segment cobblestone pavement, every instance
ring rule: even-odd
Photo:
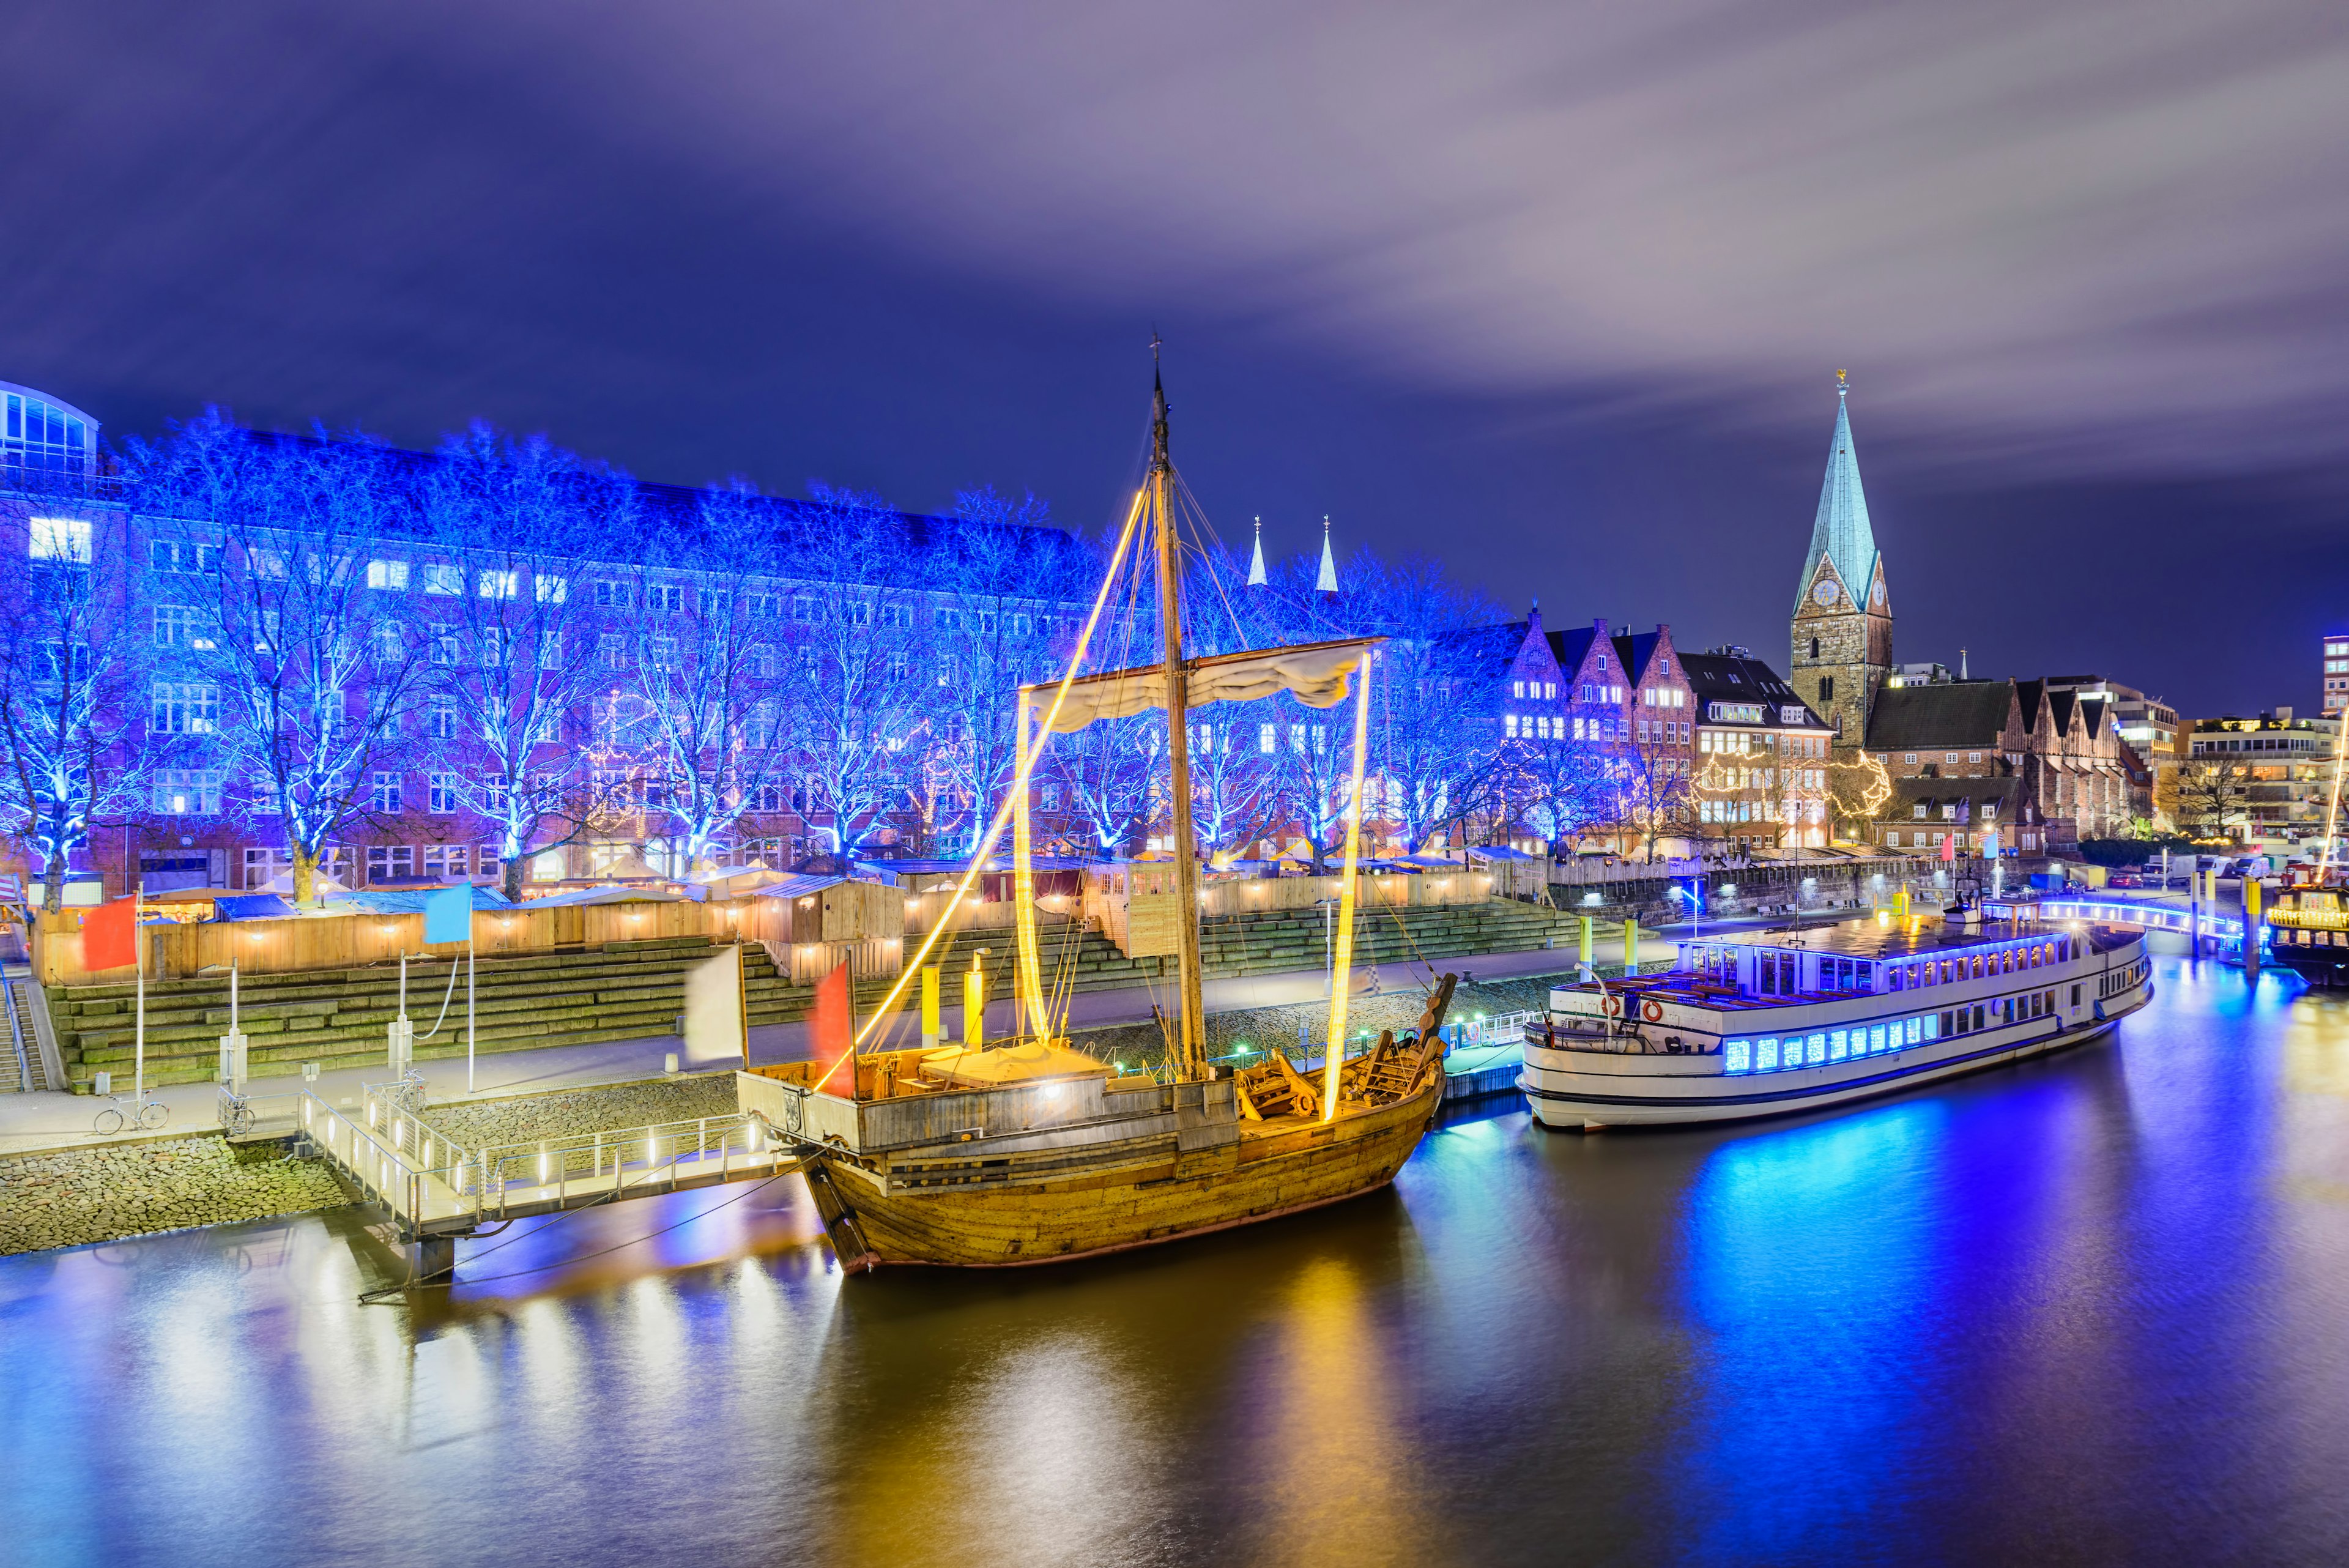
[[[323,1162],[288,1159],[275,1143],[232,1147],[222,1137],[208,1136],[0,1158],[0,1255],[76,1246],[130,1236],[340,1207],[351,1200]]]
[[[1206,1023],[1209,1055],[1225,1057],[1244,1043],[1259,1047],[1278,1040],[1296,1056],[1299,1025],[1304,1025],[1317,1044],[1329,1017],[1327,1001],[1211,1013]],[[1495,1015],[1547,1007],[1550,985],[1560,977],[1536,975],[1485,983],[1465,980],[1457,987],[1448,1018],[1456,1023],[1478,1013]],[[1349,1008],[1349,1033],[1392,1028],[1400,1032],[1415,1025],[1424,1007],[1424,996],[1416,982],[1407,981],[1372,996],[1354,995]],[[1079,1032],[1071,1039],[1080,1048],[1130,1065],[1158,1065],[1164,1055],[1163,1037],[1155,1025],[1143,1024]],[[1475,973],[1473,958],[1454,972]]]
[[[422,1118],[438,1133],[466,1150],[624,1129],[666,1122],[735,1116],[738,1108],[733,1075],[729,1074],[564,1091],[485,1103],[447,1105],[427,1108]]]

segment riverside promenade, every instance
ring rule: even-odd
[[[667,1057],[680,1047],[674,1035],[618,1042],[483,1054],[476,1059],[471,1093],[463,1056],[419,1060],[428,1102],[439,1107],[664,1077]],[[88,1096],[37,1092],[0,1096],[0,1157],[184,1137],[215,1131],[217,1095],[212,1083],[166,1085],[150,1091],[171,1112],[166,1125],[156,1132],[99,1136],[91,1124],[103,1102]],[[1328,973],[1316,969],[1206,981],[1203,994],[1210,1013],[1311,1003],[1328,994]],[[1072,1032],[1146,1023],[1169,1000],[1164,989],[1141,987],[1081,993],[1071,998],[1068,1023]],[[1495,981],[1568,971],[1576,962],[1571,948],[1546,948],[1438,959],[1435,969]],[[249,1092],[257,1097],[307,1089],[331,1106],[357,1106],[365,1084],[382,1081],[388,1067],[377,1064],[324,1072],[314,1084],[295,1075],[253,1078]],[[811,1054],[806,1023],[794,1022],[754,1027],[749,1033],[752,1060],[760,1064],[801,1059]],[[1390,962],[1351,970],[1349,988],[1355,996],[1419,989],[1427,965]],[[1006,999],[990,1004],[986,1022],[990,1034],[1012,1029],[1014,1003]],[[1620,929],[1602,933],[1597,950],[1602,962],[1620,960]],[[917,1027],[914,1008],[898,1009],[898,1031]],[[697,1068],[698,1072],[728,1071],[740,1061]],[[130,1091],[127,1075],[117,1082],[119,1093]]]

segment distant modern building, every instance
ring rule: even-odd
[[[0,382],[0,484],[21,483],[26,471],[93,477],[97,471],[99,424],[96,420],[49,394],[12,383]]]
[[[2323,637],[2322,666],[2323,693],[2322,713],[2328,717],[2341,714],[2349,705],[2349,633],[2336,632]]]
[[[2342,717],[2298,718],[2291,707],[2282,707],[2250,719],[2230,716],[2197,722],[2188,736],[2189,745],[2175,787],[2179,827],[2200,836],[2226,836],[2261,850],[2291,851],[2322,840],[2332,792]]]

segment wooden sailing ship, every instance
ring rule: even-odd
[[[839,1258],[852,1269],[913,1263],[1002,1267],[1076,1259],[1223,1230],[1340,1201],[1391,1182],[1431,1123],[1443,1097],[1443,1023],[1454,977],[1438,980],[1414,1030],[1347,1059],[1346,1022],[1373,638],[1190,659],[1184,651],[1180,556],[1163,383],[1154,387],[1152,458],[1067,670],[1056,684],[1020,689],[1015,782],[941,919],[848,1051],[830,1060],[761,1067],[739,1075],[740,1104],[807,1154],[807,1179]],[[1208,1060],[1205,1031],[1188,750],[1190,709],[1286,691],[1323,709],[1354,699],[1353,757],[1325,1061],[1309,1073],[1274,1046],[1262,1062],[1235,1072]],[[1040,962],[1028,805],[1030,777],[1051,736],[1155,709],[1165,713],[1174,861],[1176,987],[1163,1069],[1128,1074],[1070,1044]],[[871,1044],[1009,826],[1014,842],[1019,1031],[1001,1044],[887,1050]],[[1129,552],[1154,552],[1163,657],[1154,665],[1087,676],[1078,674]]]

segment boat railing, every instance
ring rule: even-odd
[[[1684,1036],[1671,1033],[1649,1034],[1642,1027],[1601,1016],[1538,1012],[1528,1014],[1521,1033],[1527,1044],[1619,1054],[1692,1055],[1718,1054],[1718,1042],[1701,1039],[1690,1044]],[[1682,1041],[1677,1050],[1671,1042]]]

